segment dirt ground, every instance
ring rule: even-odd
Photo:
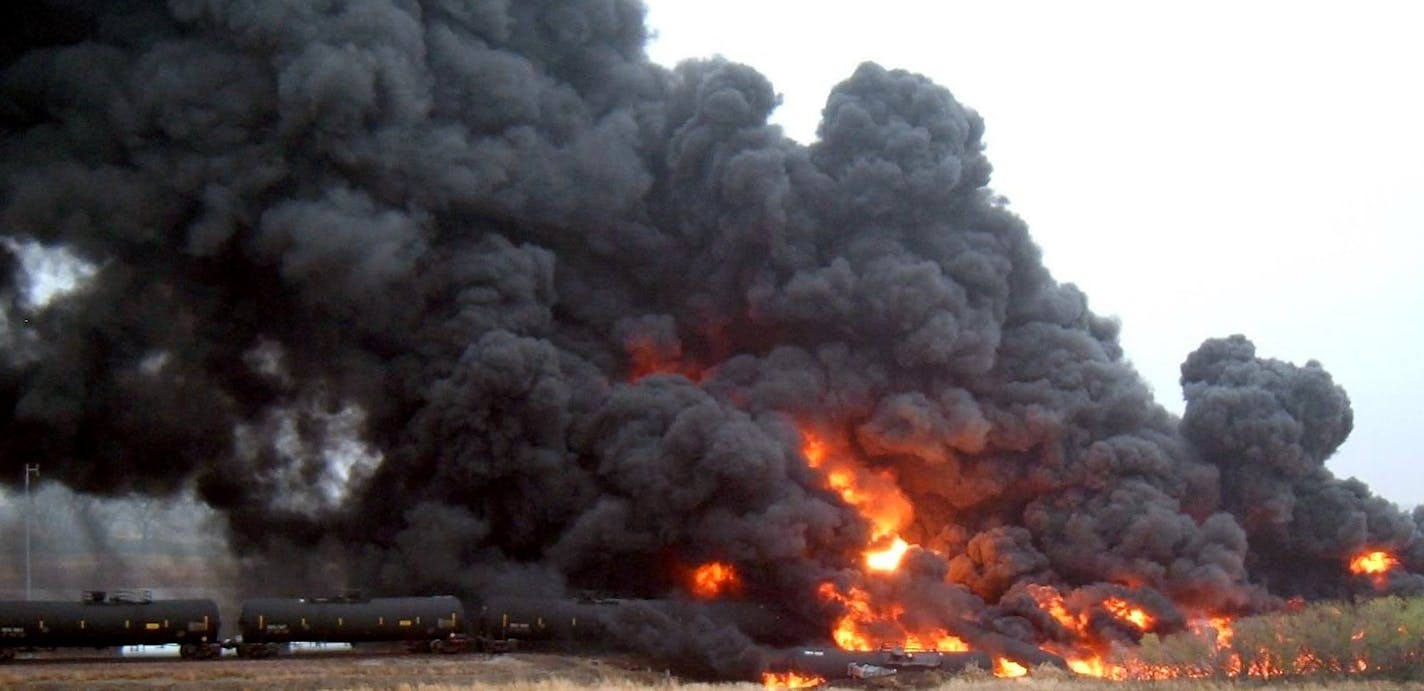
[[[614,656],[590,657],[535,653],[442,655],[333,653],[329,652],[255,660],[226,657],[217,660],[137,659],[96,656],[75,656],[20,659],[0,665],[0,688],[34,691],[75,691],[97,689],[167,689],[173,691],[229,691],[264,690],[308,691],[346,689],[412,689],[422,687],[463,687],[561,679],[580,686],[656,686],[668,682],[666,673],[640,665],[634,659]]]

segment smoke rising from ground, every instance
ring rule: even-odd
[[[827,618],[818,583],[880,588],[970,635],[1037,641],[1062,635],[1024,592],[1033,584],[1056,585],[1083,599],[1119,589],[1174,623],[1184,610],[1250,612],[1285,596],[1344,595],[1372,588],[1343,569],[1351,553],[1370,545],[1400,549],[1408,567],[1390,586],[1415,590],[1424,561],[1418,521],[1322,466],[1351,428],[1349,401],[1321,367],[1261,360],[1243,337],[1207,341],[1182,367],[1188,407],[1180,421],[1158,406],[1119,348],[1116,322],[1093,314],[1080,290],[1053,280],[1023,224],[991,190],[979,116],[923,77],[866,63],[829,95],[817,143],[801,147],[766,122],[778,97],[755,69],[713,58],[664,69],[645,59],[641,4],[630,0],[268,2],[176,0],[166,3],[29,2],[8,30],[0,84],[0,304],[1,457],[7,482],[32,458],[78,492],[165,496],[188,488],[227,518],[232,544],[268,585],[473,593],[591,589],[655,598],[679,590],[681,568],[715,558],[733,561],[747,580],[745,596]],[[916,510],[904,537],[923,546],[895,578],[866,583],[857,566],[869,527],[807,464],[801,445],[808,430],[893,476]],[[21,303],[16,242],[63,248],[94,271],[80,287],[38,308]]]

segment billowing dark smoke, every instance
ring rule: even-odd
[[[0,366],[0,452],[7,483],[32,459],[74,489],[102,494],[195,492],[227,517],[233,546],[263,575],[254,590],[285,580],[312,591],[359,585],[380,593],[596,590],[654,598],[684,591],[688,567],[714,558],[737,564],[748,600],[778,603],[829,623],[835,607],[816,595],[820,584],[890,590],[920,617],[974,640],[1046,641],[1068,636],[1032,596],[1033,585],[1051,585],[1079,599],[1127,595],[1172,627],[1193,611],[1250,612],[1287,595],[1343,595],[1376,587],[1344,569],[1351,552],[1374,546],[1398,549],[1409,567],[1391,583],[1414,589],[1424,566],[1418,523],[1353,481],[1335,480],[1321,464],[1350,432],[1350,404],[1321,368],[1258,359],[1244,338],[1209,341],[1182,367],[1189,407],[1180,421],[1158,406],[1119,348],[1116,323],[1093,314],[1083,293],[1049,275],[1024,225],[989,189],[980,118],[923,77],[865,64],[830,94],[816,144],[797,145],[766,121],[778,97],[754,69],[713,58],[666,70],[646,60],[642,6],[635,0],[67,1],[10,4],[0,76],[0,289],[6,350]],[[858,562],[871,528],[809,464],[802,447],[809,432],[894,478],[915,509],[904,538],[919,545],[897,575],[867,580]],[[95,271],[78,289],[37,308],[22,304],[21,245],[66,250]],[[699,624],[727,650],[739,634]]]
[[[1360,481],[1336,479],[1322,464],[1347,437],[1354,422],[1347,395],[1314,360],[1301,368],[1281,361],[1257,359],[1253,343],[1240,336],[1206,341],[1182,366],[1182,381],[1188,402],[1181,429],[1207,459],[1220,468],[1223,500],[1247,533],[1251,546],[1246,560],[1252,574],[1272,590],[1311,597],[1342,597],[1352,589],[1338,565],[1368,546],[1396,551],[1412,550],[1409,572],[1390,574],[1395,591],[1424,592],[1424,577],[1420,576],[1418,528],[1413,519],[1385,500],[1373,496]]]

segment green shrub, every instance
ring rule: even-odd
[[[1155,679],[1179,677],[1204,678],[1323,678],[1353,676],[1395,680],[1414,679],[1424,667],[1424,598],[1381,597],[1357,603],[1325,602],[1312,604],[1296,611],[1271,613],[1236,620],[1228,642],[1220,645],[1211,629],[1201,628],[1161,636],[1148,634],[1136,648],[1118,651],[1114,661],[1130,679]]]

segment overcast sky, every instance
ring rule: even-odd
[[[1424,5],[1408,2],[992,2],[775,0],[648,0],[652,59],[666,64],[716,54],[753,66],[769,77],[784,103],[772,118],[793,138],[810,143],[828,90],[866,60],[926,74],[986,119],[988,155],[995,167],[992,185],[1027,220],[1056,278],[1082,286],[1096,312],[1121,318],[1125,351],[1166,406],[1182,411],[1178,365],[1205,338],[1242,332],[1256,343],[1258,355],[1296,362],[1317,359],[1351,395],[1356,430],[1328,465],[1340,476],[1358,476],[1385,497],[1409,508],[1424,501],[1424,473],[1415,471],[1424,445],[1424,352],[1424,278],[1416,265],[1424,254],[1424,102],[1419,71],[1424,64]]]

